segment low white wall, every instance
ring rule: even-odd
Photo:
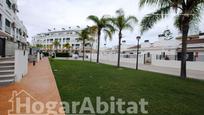
[[[169,60],[152,60],[152,65],[163,67],[167,67],[176,68],[180,69],[181,65],[181,61]],[[187,61],[187,69],[194,70],[204,71],[204,62],[195,61],[193,62]]]
[[[22,77],[26,75],[28,71],[28,51],[20,50],[15,50],[15,71],[16,79],[14,80],[19,81],[22,79]]]
[[[40,60],[40,54],[41,53],[37,52],[37,62],[41,61]]]
[[[118,58],[118,54],[100,54],[100,60],[108,61],[112,61],[117,62]],[[121,62],[134,63],[136,63],[136,58],[124,58],[121,54],[121,59],[120,57],[121,61]],[[144,58],[141,54],[138,59],[138,63],[143,64],[144,64]],[[92,54],[92,59],[97,59],[97,54]]]

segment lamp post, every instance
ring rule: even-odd
[[[108,44],[104,44],[104,45],[106,49],[106,45]]]
[[[122,54],[124,54],[123,48],[126,43],[126,40],[123,40],[122,43],[124,43],[120,45],[123,46],[121,49]]]
[[[139,50],[140,46],[139,48],[139,42],[141,38],[142,37],[138,36],[136,37],[137,41],[137,53],[136,66],[136,70],[138,70],[138,60],[139,54]]]
[[[126,40],[123,40],[122,43],[125,44],[126,42]]]
[[[93,48],[93,42],[91,42],[91,44],[89,45],[91,45],[90,58],[90,62],[92,62],[92,58]]]

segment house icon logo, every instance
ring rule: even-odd
[[[57,111],[56,112],[57,105],[61,105],[61,103],[53,101],[43,102],[40,101],[35,98],[30,94],[24,90],[18,91],[20,92],[14,91],[12,92],[12,96],[8,102],[12,104],[12,108],[9,110],[8,111],[8,115],[64,115],[64,110],[63,106],[59,107]]]
[[[9,102],[13,105],[12,106],[11,110],[8,110],[8,115],[29,115],[35,113],[33,114],[38,113],[39,113],[40,106],[38,105],[36,105],[36,108],[33,108],[33,103],[34,105],[37,101],[38,100],[34,98],[34,97],[24,90],[22,90],[18,92],[17,91],[13,91],[12,94],[12,96],[8,102]]]

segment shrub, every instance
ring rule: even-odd
[[[56,57],[70,57],[70,54],[68,53],[56,53]]]
[[[47,52],[43,52],[43,55],[46,57],[50,56],[49,55],[49,53]]]

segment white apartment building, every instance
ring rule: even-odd
[[[82,41],[79,41],[78,31],[79,32],[82,30],[78,29],[71,29],[67,30],[63,29],[60,31],[52,31],[45,33],[38,34],[33,37],[32,38],[32,42],[33,46],[36,46],[41,45],[43,50],[47,51],[51,51],[55,50],[62,51],[69,50],[65,48],[65,44],[70,43],[68,44],[72,47],[70,49],[73,51],[82,51]],[[87,41],[86,42],[85,48],[86,52],[89,52],[90,50],[90,43],[91,42]],[[56,49],[53,43],[54,41],[58,41],[59,43],[59,44]]]
[[[19,19],[17,15],[19,11],[18,8],[17,4],[17,0],[0,0],[0,57],[11,56],[15,55],[14,54],[15,49],[22,48],[27,45],[27,40],[26,40],[28,36],[27,35],[27,31],[24,25],[23,26],[23,22]]]

